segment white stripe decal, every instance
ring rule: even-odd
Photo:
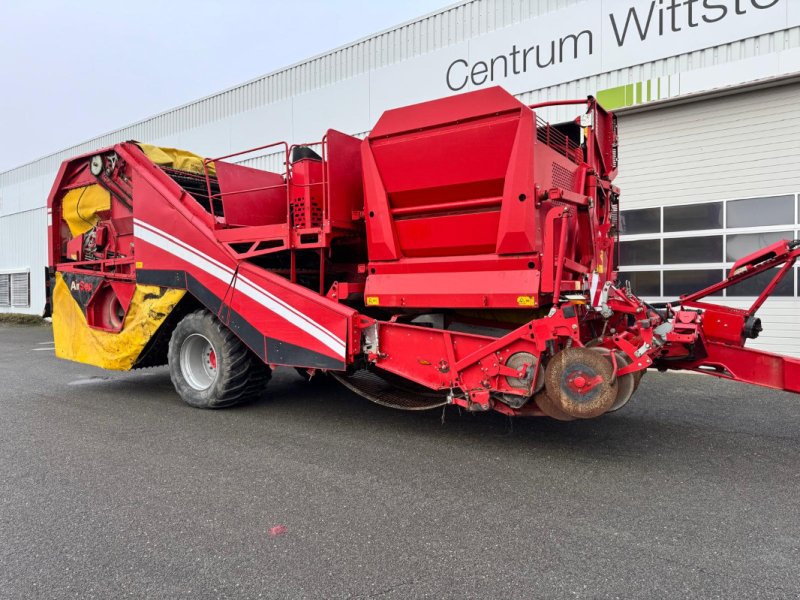
[[[331,332],[302,313],[287,303],[265,290],[243,275],[238,275],[236,287],[242,282],[252,287],[256,292],[266,296],[271,301],[281,306],[286,310],[292,313],[299,319],[305,322],[308,327],[318,329],[325,334],[330,337],[333,342],[344,346],[344,342]],[[186,251],[204,261],[209,261],[232,276],[235,270],[217,261],[185,243],[181,240],[149,224],[135,218],[134,223],[145,228],[157,235],[180,246]],[[248,296],[260,303],[258,299]],[[293,323],[295,322],[290,319],[286,319]],[[224,283],[229,283],[226,279]]]
[[[346,351],[345,343],[325,328],[246,278],[239,275],[235,287],[251,299],[304,331],[344,358]],[[234,270],[189,246],[180,240],[142,221],[134,219],[134,235],[197,267],[226,284],[230,284]]]
[[[256,290],[265,295],[282,306],[287,310],[293,313],[296,317],[306,321],[309,325],[317,328],[338,342],[342,344],[345,343],[329,330],[314,321],[309,317],[292,306],[259,286],[248,278],[240,274],[237,280],[237,286],[243,283],[251,286]]]
[[[172,242],[192,254],[207,261],[228,272],[232,275],[234,271],[233,269],[206,255],[177,238],[159,229],[152,225],[137,219],[134,219],[134,224],[147,229],[158,236]]]

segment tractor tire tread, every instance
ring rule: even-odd
[[[180,321],[173,332],[169,343],[168,358],[170,377],[176,390],[184,401],[193,407],[210,409],[225,408],[255,399],[262,395],[271,377],[271,370],[231,332],[232,331],[211,313],[205,310],[199,310],[189,314]],[[180,366],[180,350],[183,339],[193,333],[201,333],[209,339],[217,352],[220,369],[217,379],[209,390],[199,391],[189,386],[182,374]]]

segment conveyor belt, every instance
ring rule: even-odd
[[[331,372],[331,375],[347,388],[365,398],[380,405],[402,410],[415,411],[435,409],[448,403],[446,393],[437,392],[385,372],[379,373],[368,370],[362,369],[350,374]]]

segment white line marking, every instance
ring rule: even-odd
[[[75,386],[82,385],[87,385],[94,384],[103,383],[111,379],[107,377],[91,377],[86,379],[75,380],[67,383],[70,385]]]

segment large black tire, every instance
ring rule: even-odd
[[[182,400],[193,407],[211,409],[224,408],[260,397],[264,392],[272,371],[236,337],[233,333],[208,311],[200,310],[188,315],[181,320],[173,331],[169,344],[168,361],[171,380]]]

